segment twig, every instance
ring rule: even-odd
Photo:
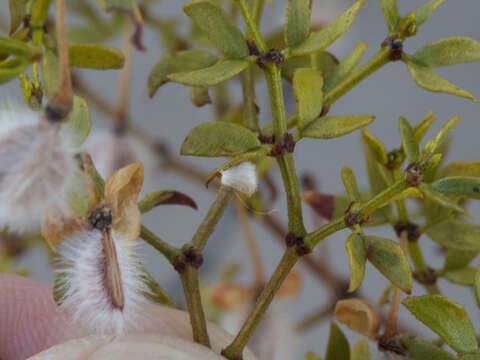
[[[122,40],[122,48],[125,58],[124,66],[119,75],[118,96],[118,100],[115,121],[115,132],[123,133],[127,127],[130,102],[130,88],[132,57],[132,49],[131,34],[134,30],[132,25],[129,21],[125,28]]]

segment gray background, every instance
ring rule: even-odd
[[[429,133],[430,138],[448,119],[458,114],[463,117],[456,130],[448,160],[478,160],[479,105],[465,99],[443,94],[433,94],[416,86],[402,62],[387,65],[338,101],[329,112],[334,115],[363,114],[376,114],[376,119],[370,127],[373,133],[391,147],[398,147],[397,120],[400,115],[415,123],[431,109],[439,116],[437,123]],[[144,38],[148,51],[143,53],[134,51],[131,106],[131,118],[146,128],[151,134],[167,140],[172,149],[177,151],[189,129],[198,124],[212,119],[212,107],[196,108],[189,102],[187,89],[179,85],[169,84],[161,89],[152,101],[147,97],[146,79],[154,63],[164,54],[157,36],[147,27]],[[366,186],[366,176],[358,133],[329,141],[304,140],[296,146],[295,157],[298,173],[311,172],[318,177],[323,192],[342,192],[340,173],[341,166],[349,166],[356,172],[361,186]],[[206,212],[215,195],[198,184],[161,170],[145,174],[152,180],[152,190],[165,189],[176,189],[191,195],[199,205],[198,213],[182,207],[162,207],[145,216],[144,222],[163,238],[178,246],[189,240]],[[480,13],[480,0],[447,0],[420,30],[418,36],[407,41],[404,49],[411,53],[424,44],[448,36],[461,35],[480,40],[478,17]],[[244,264],[241,279],[250,281],[249,261],[240,229],[234,216],[234,208],[230,207],[207,246],[206,265],[200,272],[203,277],[214,282],[218,270],[225,264],[232,261]],[[367,41],[368,47],[364,59],[370,58],[378,49],[387,32],[378,1],[367,0],[349,32],[329,49],[342,59],[360,39]],[[293,318],[299,318],[325,302],[328,296],[324,287],[304,270],[304,290],[295,302],[286,307]],[[163,258],[144,245],[142,251],[148,268],[179,302],[183,301],[179,283],[174,272]],[[438,73],[480,98],[479,63],[473,63],[438,69]],[[283,250],[262,226],[254,222],[255,235],[259,242],[267,273],[271,273],[278,262]],[[81,71],[88,82],[114,103],[116,98],[117,72]],[[348,231],[342,231],[327,239],[331,262],[336,271],[348,276],[348,259],[343,245]],[[477,329],[480,316],[471,291],[463,287],[448,284],[440,279],[439,284],[444,292],[466,307]],[[33,269],[33,277],[48,281],[53,279],[52,272],[40,251],[33,251],[22,258],[21,263]],[[387,282],[370,264],[362,288],[373,302],[377,301]],[[272,5],[265,6],[262,30],[283,26],[285,0],[274,0]],[[328,321],[302,338],[302,350],[313,349],[322,355],[327,341]],[[314,16],[334,18],[350,5],[351,1],[314,1]],[[181,13],[181,7],[186,1],[162,1],[154,10],[162,16],[176,16],[186,23],[188,19]],[[264,124],[270,119],[264,83],[257,84],[258,102],[261,108],[261,120]],[[441,266],[441,260],[430,240],[422,237],[421,246],[432,266]],[[21,101],[21,93],[17,83],[0,87],[0,102],[13,99]],[[218,159],[193,159],[188,159],[208,172],[224,160]],[[404,15],[425,2],[417,0],[398,0],[400,11]],[[106,126],[101,115],[92,108],[93,132]],[[285,201],[281,196],[274,209],[276,216],[286,220]],[[311,211],[305,207],[306,224],[309,231],[315,228]],[[426,329],[402,309],[401,316],[411,322],[420,331]],[[391,229],[386,228],[368,232],[395,238]],[[7,17],[7,0],[2,0],[2,19]],[[478,222],[479,207],[474,204],[472,210],[474,221]],[[424,294],[423,288],[415,284],[413,294]],[[234,85],[235,98],[240,101],[238,85]],[[280,173],[274,169],[274,177],[280,186]],[[120,48],[120,42],[117,38],[112,44]]]

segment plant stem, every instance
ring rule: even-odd
[[[279,67],[273,64],[269,64],[265,70],[265,74],[269,97],[272,115],[273,131],[277,141],[288,132],[284,105],[284,99],[283,95],[281,71]]]
[[[166,242],[161,239],[147,228],[142,225],[141,230],[140,237],[146,241],[150,245],[160,252],[172,265],[177,257],[181,256],[181,251],[178,249],[170,245]]]
[[[210,207],[210,208],[202,222],[197,229],[190,243],[192,246],[200,252],[203,250],[210,236],[213,232],[215,228],[223,214],[225,210],[227,205],[232,198],[234,193],[232,188],[225,186],[221,186],[217,192],[217,196],[215,200]]]
[[[122,39],[122,50],[125,56],[125,63],[119,75],[118,88],[118,96],[117,113],[115,119],[115,130],[122,133],[127,129],[130,98],[130,88],[132,59],[132,43],[130,39],[133,28],[130,21],[125,27]]]
[[[221,353],[229,359],[241,359],[243,351],[251,335],[257,326],[266,310],[273,300],[276,293],[284,280],[299,258],[295,248],[288,248],[284,254],[281,260],[257,301],[253,310],[232,343]]]
[[[255,89],[254,82],[253,69],[254,68],[250,67],[241,73],[241,79],[243,98],[243,125],[253,131],[258,131],[258,119],[257,106],[255,100]]]
[[[258,18],[255,19],[251,17],[250,11],[247,5],[246,0],[237,0],[240,8],[241,12],[246,24],[247,30],[254,40],[257,47],[260,52],[266,52],[268,49],[266,44],[259,30],[258,23]]]
[[[326,94],[323,102],[325,106],[333,104],[335,102],[361,81],[390,61],[389,57],[390,55],[390,50],[388,47],[384,47],[366,63],[356,70]]]
[[[264,2],[264,0],[250,0],[250,13],[252,17],[252,19],[256,24],[260,24],[259,23],[262,13]]]
[[[415,267],[416,271],[422,274],[430,270],[425,261],[420,248],[418,240],[417,241],[408,243],[408,248],[410,256]],[[438,286],[435,284],[425,284],[426,291],[431,294],[439,294],[440,292]]]
[[[186,271],[180,275],[188,308],[194,341],[207,347],[210,347],[210,342],[207,329],[206,321],[201,301],[198,277],[198,269],[188,265]]]

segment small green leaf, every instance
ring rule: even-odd
[[[397,28],[400,21],[400,17],[397,6],[397,0],[380,0],[380,2],[385,20],[388,27],[390,33],[394,33]]]
[[[310,29],[310,23],[312,0],[288,0],[287,3],[285,33],[285,41],[288,47],[292,47],[302,42],[309,35]]]
[[[338,64],[338,60],[334,55],[329,52],[325,51],[320,51],[313,54],[305,56],[292,57],[286,60],[282,66],[282,76],[287,80],[291,82],[293,81],[293,75],[297,69],[304,68],[312,68],[312,61],[311,57],[315,58],[316,65],[316,69],[321,73],[324,80],[324,83],[328,82]]]
[[[365,51],[367,46],[366,42],[360,41],[355,47],[334,69],[333,73],[328,77],[326,78],[325,87],[325,93],[332,89],[351,74],[359,64]]]
[[[359,0],[338,18],[333,22],[318,32],[311,33],[301,44],[291,49],[291,55],[296,56],[308,54],[322,50],[326,48],[347,31],[353,22],[360,7],[364,4],[365,0]]]
[[[448,248],[446,252],[444,268],[446,271],[459,269],[466,266],[478,255],[478,251],[473,251],[459,250],[451,248]]]
[[[21,57],[29,59],[34,58],[41,55],[41,49],[38,47],[29,44],[22,41],[11,38],[0,36],[0,54],[15,55]]]
[[[183,8],[184,11],[206,35],[215,45],[220,52],[226,57],[236,59],[241,59],[247,57],[249,53],[246,41],[243,35],[223,9],[208,0],[197,0],[187,3]]]
[[[10,28],[9,33],[10,35],[14,33],[22,23],[24,18],[26,14],[26,5],[27,1],[25,0],[9,0],[10,20]]]
[[[457,176],[476,177],[480,177],[480,161],[456,161],[458,162],[453,162],[440,169],[438,172],[437,178],[441,178],[449,176]]]
[[[363,138],[366,144],[380,164],[384,165],[388,163],[387,153],[386,149],[382,142],[375,137],[368,129],[367,127],[364,127],[362,131]]]
[[[457,212],[468,217],[471,217],[470,213],[464,208],[457,204],[457,201],[450,198],[437,191],[429,184],[421,183],[419,186],[420,191],[429,199],[446,208]]]
[[[155,280],[146,269],[142,269],[142,273],[140,277],[147,286],[149,291],[144,291],[143,293],[147,298],[155,303],[169,306],[174,305],[174,301],[172,299],[168,294]]]
[[[193,71],[212,66],[218,61],[217,57],[205,51],[199,50],[189,50],[185,51],[181,51],[172,55],[165,55],[155,64],[150,73],[148,79],[148,88],[149,96],[153,97],[159,87],[169,81],[168,76],[173,73]]]
[[[302,129],[320,115],[323,105],[323,79],[321,73],[318,71],[313,69],[303,68],[295,71],[293,78],[293,86],[295,98],[297,105],[297,114],[298,128]]]
[[[386,287],[382,293],[382,294],[379,299],[378,303],[380,306],[384,306],[388,304],[390,301],[390,297],[392,292],[395,288],[395,286],[393,284],[389,283]]]
[[[433,115],[433,111],[431,111],[425,115],[413,128],[414,133],[418,143],[420,143],[428,130],[429,130],[431,126],[437,118],[437,116]]]
[[[15,59],[10,59],[0,62],[0,84],[5,83],[15,78],[21,74],[27,69],[30,64],[25,59],[17,58],[13,58]]]
[[[476,270],[467,266],[459,269],[451,270],[445,272],[443,276],[449,281],[456,284],[470,286],[474,284],[474,279]]]
[[[373,236],[364,236],[364,242],[367,253],[367,258],[381,273],[395,285],[407,293],[410,293],[412,276],[411,270],[407,259],[399,244],[392,240]]]
[[[419,86],[429,91],[446,93],[463,97],[471,100],[477,103],[477,99],[471,94],[448,81],[437,74],[429,67],[420,63],[412,58],[404,57],[404,60],[412,77],[417,84]]]
[[[470,251],[480,251],[480,243],[478,240],[480,237],[480,225],[470,224],[461,220],[448,219],[427,229],[426,233],[432,240],[448,248]]]
[[[402,337],[402,341],[406,348],[408,352],[413,358],[415,360],[455,360],[455,357],[451,354],[430,342],[417,338],[406,335]]]
[[[347,195],[350,201],[352,202],[357,201],[355,202],[361,201],[361,198],[356,179],[354,174],[351,168],[347,167],[343,167],[341,170],[341,175],[344,186],[346,190]]]
[[[368,343],[366,340],[359,340],[352,349],[351,354],[351,360],[369,360],[371,359],[370,354]]]
[[[417,161],[419,156],[419,146],[413,129],[409,123],[404,117],[399,117],[399,131],[402,143],[402,147],[405,154],[410,162],[413,163]]]
[[[305,354],[305,360],[322,360],[321,358],[314,353],[310,351]]]
[[[192,87],[190,93],[190,99],[193,104],[197,107],[202,107],[208,104],[212,104],[212,101],[209,95],[208,88],[209,87]]]
[[[415,10],[414,12],[416,20],[417,26],[420,26],[428,20],[428,19],[437,8],[438,6],[442,4],[445,0],[431,0],[426,3],[420,7]]]
[[[354,233],[347,238],[346,245],[346,249],[349,257],[350,269],[350,284],[348,290],[350,293],[358,289],[363,281],[365,272],[365,266],[367,258],[367,252],[364,243],[362,235]]]
[[[454,128],[461,118],[457,116],[451,119],[450,119],[448,123],[443,126],[434,139],[432,143],[432,147],[431,151],[434,153],[443,148],[448,140],[450,134]]]
[[[349,344],[347,339],[340,328],[333,322],[331,322],[330,331],[326,353],[325,360],[350,360],[350,351]]]
[[[231,123],[212,121],[200,125],[192,129],[184,140],[180,151],[182,155],[214,157],[227,156],[234,156],[258,149],[261,145],[255,133],[239,125]]]
[[[329,139],[339,137],[350,133],[371,123],[375,119],[375,115],[353,115],[351,116],[327,116],[318,118],[314,120],[307,126],[301,130],[301,136],[303,137],[321,139]]]
[[[169,80],[182,84],[190,86],[211,86],[216,85],[236,75],[245,69],[250,65],[250,62],[241,60],[221,60],[212,66],[198,70],[189,72],[180,72],[168,75]]]
[[[446,195],[455,195],[462,196],[475,199],[480,199],[480,178],[476,177],[445,177],[431,184],[432,188],[436,191]]]
[[[59,73],[58,68],[58,57],[52,49],[46,49],[43,56],[42,61],[42,69],[43,83],[45,94],[47,98],[53,94],[57,90],[58,86],[58,77]]]
[[[196,210],[198,209],[196,204],[194,200],[187,195],[177,191],[171,190],[167,190],[163,191],[159,191],[148,195],[138,202],[139,209],[142,214],[150,211],[154,208],[161,205],[179,205],[188,206]]]
[[[480,307],[480,264],[477,266],[474,278],[474,289],[475,297],[477,302],[477,306]]]
[[[125,58],[121,51],[112,47],[103,45],[87,44],[78,44],[69,46],[69,54],[70,66],[75,67],[101,70],[112,69],[119,69],[124,66]]]
[[[79,146],[85,141],[89,134],[91,127],[91,122],[90,111],[88,105],[84,99],[80,97],[75,95],[73,101],[73,109],[64,125],[66,129],[68,129],[69,134],[73,134],[73,138],[76,145]]]
[[[409,187],[403,191],[399,194],[391,198],[391,202],[402,200],[405,200],[411,198],[423,198],[423,194],[415,187]]]
[[[462,306],[440,295],[427,295],[406,298],[402,303],[414,316],[441,337],[451,348],[460,353],[475,352],[478,348],[475,331],[466,311]]]
[[[480,60],[480,42],[470,38],[457,36],[459,37],[451,37],[439,40],[424,46],[413,55],[415,59],[430,67],[438,67],[451,65],[459,63],[472,62]]]

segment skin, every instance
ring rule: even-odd
[[[210,324],[208,325],[213,351],[192,342],[190,323],[187,313],[166,307],[147,304],[143,307],[147,320],[134,332],[124,336],[107,335],[103,336],[93,335],[76,325],[68,313],[59,311],[53,299],[51,286],[42,282],[13,275],[0,274],[0,360],[22,360],[38,354],[31,359],[68,360],[93,359],[120,359],[145,358],[167,360],[182,360],[190,358],[201,360],[217,360],[224,359],[217,354],[232,340],[232,336],[217,326]],[[256,360],[248,350],[245,353],[244,360]]]

